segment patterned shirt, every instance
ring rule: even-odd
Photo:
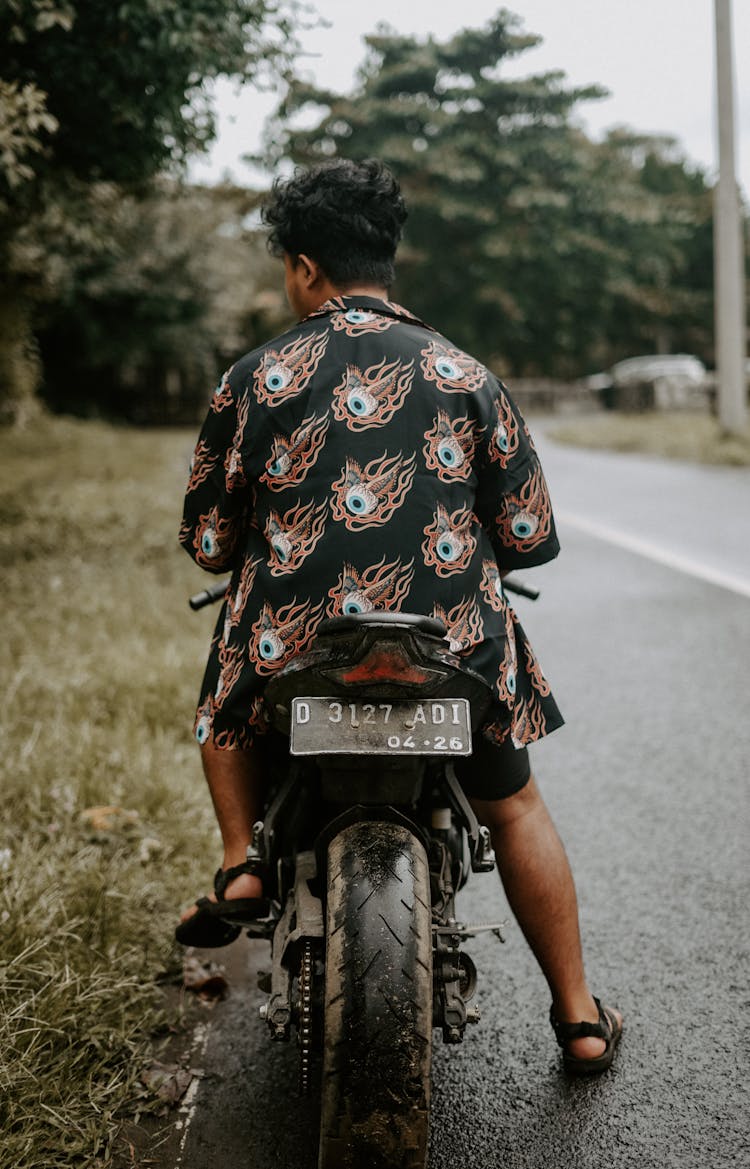
[[[522,746],[552,731],[563,722],[532,649],[502,589],[500,571],[537,565],[556,557],[559,548],[546,484],[527,427],[503,385],[482,365],[397,304],[357,294],[331,299],[286,333],[239,359],[217,385],[192,461],[179,540],[196,562],[208,571],[233,573],[213,640],[196,716],[195,737],[226,749],[246,748],[269,724],[262,693],[269,676],[311,645],[319,623],[328,616],[376,610],[422,612],[444,620],[452,649],[492,687],[494,701],[483,733],[493,740]]]

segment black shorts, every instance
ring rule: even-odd
[[[528,750],[524,747],[516,749],[509,737],[500,746],[488,740],[480,732],[474,736],[472,756],[454,761],[456,774],[466,795],[480,800],[492,800],[508,798],[526,786],[531,774]]]
[[[455,773],[466,795],[483,800],[503,799],[515,794],[527,784],[531,774],[528,751],[525,747],[516,750],[509,738],[501,745],[494,744],[478,732],[474,737],[472,756],[455,759]],[[280,733],[273,731],[267,734],[257,736],[254,746],[259,750],[263,768],[272,772],[284,768],[288,754],[288,739]]]

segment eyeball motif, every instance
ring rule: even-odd
[[[211,528],[207,528],[204,532],[201,538],[201,550],[206,557],[213,558],[218,554],[218,545],[215,533]]]
[[[506,682],[508,691],[511,695],[515,695],[516,691],[516,672],[511,668],[508,673]]]
[[[211,720],[209,715],[203,715],[198,722],[196,727],[195,736],[197,742],[201,745],[205,743],[210,736]]]
[[[267,370],[264,381],[266,388],[273,392],[277,392],[286,388],[291,383],[292,374],[290,370],[277,362]]]
[[[373,511],[377,503],[376,497],[370,490],[363,486],[357,486],[349,489],[346,494],[345,499],[345,504],[348,511],[355,515],[366,515]]]
[[[347,404],[352,413],[359,417],[365,417],[373,414],[377,406],[376,399],[366,391],[360,388],[350,391],[347,397]]]
[[[352,324],[365,324],[375,319],[375,314],[363,310],[353,309],[349,309],[344,315],[346,321]]]
[[[452,562],[459,557],[463,549],[463,542],[454,535],[448,535],[443,537],[438,541],[437,548],[437,553],[441,560],[445,562]]]
[[[346,615],[354,615],[372,611],[372,604],[364,594],[355,590],[345,596],[342,606],[342,612]]]
[[[496,439],[498,447],[503,454],[507,454],[509,449],[509,441],[507,429],[502,422],[498,422],[496,429]]]
[[[527,539],[534,535],[538,529],[539,523],[538,517],[527,511],[519,511],[514,517],[511,523],[511,530],[516,537],[520,539]]]
[[[259,643],[259,650],[261,658],[265,661],[272,661],[276,660],[282,656],[286,648],[285,644],[277,634],[272,632],[264,634]]]
[[[457,468],[462,466],[465,461],[465,456],[458,442],[454,439],[445,439],[438,445],[437,452],[440,461],[446,468]]]
[[[458,365],[447,357],[440,357],[435,364],[435,369],[439,376],[445,380],[450,381],[455,381],[460,380],[462,376],[462,372]]]
[[[273,477],[280,477],[284,475],[289,471],[291,464],[290,456],[286,453],[283,453],[267,465],[268,474]]]
[[[287,563],[291,554],[291,547],[289,539],[281,533],[272,539],[271,544],[273,550],[279,561],[283,564]]]

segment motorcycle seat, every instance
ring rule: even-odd
[[[318,628],[318,635],[329,636],[350,633],[361,627],[382,627],[387,629],[402,628],[440,638],[446,638],[446,628],[443,622],[439,619],[420,614],[376,610],[364,613],[348,614],[329,618],[323,621]]]

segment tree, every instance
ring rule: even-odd
[[[142,192],[162,169],[178,169],[190,152],[203,148],[214,134],[214,115],[205,83],[221,74],[256,82],[283,66],[293,51],[297,0],[128,0],[118,3],[95,3],[90,0],[6,0],[0,12],[0,266],[6,277],[0,292],[0,382],[0,414],[17,412],[19,385],[26,393],[36,374],[31,342],[39,304],[53,301],[67,281],[66,262],[76,271],[81,250],[91,253],[107,248],[108,215],[99,223],[95,212],[107,206],[113,187],[129,196]]]
[[[113,416],[139,423],[192,422],[203,416],[215,380],[236,356],[287,324],[288,311],[276,269],[279,264],[268,255],[264,237],[248,225],[260,196],[233,186],[191,188],[163,178],[144,196],[124,196],[118,186],[98,184],[94,218],[106,231],[106,244],[66,258],[66,278],[37,330],[44,371],[41,398],[54,409],[96,416]]]
[[[395,295],[472,351],[509,373],[572,375],[625,355],[632,345],[652,350],[675,315],[673,276],[689,277],[679,253],[702,217],[705,186],[691,199],[687,178],[678,193],[658,191],[652,176],[669,171],[671,146],[661,141],[619,134],[598,145],[587,138],[574,119],[577,103],[604,95],[600,86],[569,87],[559,71],[518,79],[508,76],[506,63],[540,39],[523,32],[519,18],[502,9],[484,29],[466,29],[445,43],[400,36],[383,28],[367,39],[368,53],[353,93],[344,96],[298,82],[292,84],[268,136],[265,160],[276,166],[284,157],[305,164],[338,154],[359,159],[372,154],[384,158],[399,176],[412,213],[406,229]],[[299,128],[299,112],[316,107],[320,115],[313,128]],[[669,217],[679,199],[682,213],[675,223]],[[637,151],[652,160],[647,173]]]

